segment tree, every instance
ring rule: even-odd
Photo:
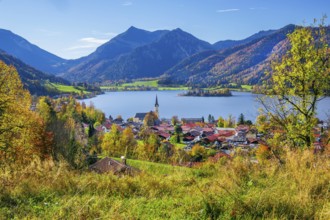
[[[224,118],[220,116],[218,119],[217,126],[220,127],[224,127]]]
[[[178,116],[173,116],[171,120],[172,125],[175,126],[178,122],[179,124],[179,121]]]
[[[197,144],[195,145],[194,145],[191,151],[191,156],[192,156],[194,161],[197,162],[199,162],[203,160],[203,157],[204,159],[206,155],[206,151],[204,147],[198,144]]]
[[[137,144],[136,140],[135,140],[133,132],[131,128],[130,127],[126,127],[128,128],[125,128],[121,135],[120,142],[121,148],[125,149],[124,154],[121,155],[124,155],[127,159],[127,157],[131,157],[133,155],[135,148]]]
[[[120,149],[121,148],[120,139],[120,133],[116,124],[113,124],[111,128],[110,132],[106,133],[103,138],[101,145],[102,151],[108,156],[113,156],[118,157],[124,155],[124,150]]]
[[[143,121],[144,125],[147,126],[153,126],[157,123],[156,122],[158,119],[157,114],[156,116],[155,112],[149,111],[151,112],[147,113]]]
[[[138,158],[144,160],[153,161],[157,161],[157,156],[156,154],[160,146],[160,142],[158,137],[156,134],[152,133],[151,133],[144,137],[143,143],[139,144],[137,150]]]
[[[179,143],[180,143],[180,137],[183,131],[181,125],[177,124],[176,126],[175,124],[174,130],[176,137],[176,142]]]
[[[224,120],[224,126],[223,127],[227,128],[231,128],[235,126],[235,120],[231,114],[229,115],[227,120]]]
[[[7,65],[0,61],[0,166],[4,164],[15,165],[27,163],[31,161],[34,156],[39,156],[40,152],[37,148],[42,146],[37,146],[34,142],[40,138],[39,131],[43,133],[43,129],[39,129],[42,123],[39,123],[40,118],[30,110],[31,102],[31,97],[28,91],[23,88],[23,85],[15,68]]]
[[[330,59],[328,46],[326,40],[326,28],[324,28],[324,18],[318,28],[313,27],[299,27],[292,33],[287,36],[291,46],[281,60],[277,61],[272,64],[272,82],[273,88],[270,95],[260,100],[270,118],[271,123],[277,126],[282,130],[285,135],[283,136],[287,143],[294,147],[310,147],[313,142],[313,134],[312,130],[316,123],[316,114],[317,102],[321,100],[324,96],[326,91],[329,91],[330,79],[329,66],[330,68]]]
[[[241,125],[245,124],[245,119],[243,114],[242,112],[239,116],[238,120],[238,124]]]

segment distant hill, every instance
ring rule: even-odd
[[[151,32],[131,27],[130,29],[101,46],[93,53],[87,57],[83,58],[81,63],[73,67],[63,76],[72,81],[93,81],[108,80],[133,79],[149,77],[158,77],[168,69],[182,60],[196,53],[206,50],[212,49],[212,45],[206,42],[200,40],[180,29],[176,29],[172,31],[159,31]]]
[[[32,95],[46,95],[57,94],[57,91],[54,90],[50,91],[46,85],[49,82],[65,84],[69,85],[69,82],[61,78],[53,76],[54,75],[49,75],[37,70],[30,66],[24,63],[20,60],[10,55],[9,55],[5,52],[0,50],[0,61],[2,61],[8,65],[10,65],[14,66],[17,70],[23,83],[25,88],[29,90]]]
[[[261,31],[249,37],[242,40],[229,40],[219,41],[213,44],[214,49],[219,50],[225,49],[248,43],[254,40],[259,39],[263,37],[267,36],[277,31],[275,30],[269,30],[267,31]]]
[[[15,34],[8,30],[0,29],[0,49],[13,56],[21,60],[25,63],[31,66],[44,72],[53,74],[57,72],[64,65],[68,62],[68,61],[46,51],[31,43],[25,39]]]
[[[220,50],[200,53],[190,57],[184,60],[177,65],[167,71],[163,76],[162,83],[169,84],[176,84],[199,85],[205,86],[212,85],[220,85],[224,83],[229,83],[256,84],[262,81],[265,76],[264,72],[269,68],[270,61],[274,54],[283,54],[287,49],[287,34],[293,32],[295,25],[289,25],[277,31],[271,31],[264,35],[246,43]]]

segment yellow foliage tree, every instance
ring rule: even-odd
[[[40,154],[40,151],[36,149],[35,140],[39,138],[38,127],[41,124],[37,122],[37,115],[30,111],[31,103],[31,97],[28,91],[23,88],[23,85],[15,68],[11,66],[8,66],[4,63],[0,61],[0,165],[9,164],[21,164],[29,162],[35,156]]]

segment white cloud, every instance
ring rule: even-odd
[[[77,45],[70,47],[65,50],[70,51],[86,49],[95,49],[99,46],[109,41],[109,39],[103,39],[92,37],[86,37],[78,40],[79,43]]]
[[[118,35],[118,33],[110,32],[106,32],[106,33],[94,30],[91,32],[92,35],[97,36],[101,38],[110,38],[110,39]]]
[[[79,40],[80,42],[89,43],[100,45],[105,43],[109,40],[107,39],[99,39],[92,37],[85,37],[87,38],[82,38]]]
[[[128,1],[124,3],[123,2],[122,6],[127,6],[125,7],[129,6],[132,6],[133,4],[133,2]]]
[[[221,9],[216,11],[219,13],[221,13],[232,12],[239,11],[241,9]]]

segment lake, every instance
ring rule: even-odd
[[[119,92],[106,92],[106,93],[90,99],[79,100],[84,102],[88,105],[92,102],[96,108],[105,112],[107,118],[110,114],[114,118],[120,115],[125,119],[132,117],[137,113],[148,112],[154,109],[156,94],[158,98],[160,118],[165,118],[169,119],[173,116],[192,118],[203,117],[207,120],[209,114],[213,115],[216,120],[219,116],[226,117],[231,113],[237,120],[239,114],[243,113],[246,120],[249,119],[254,121],[258,112],[259,105],[256,101],[257,94],[245,92],[232,92],[233,96],[229,97],[199,97],[179,96],[177,95],[185,91],[123,91]],[[318,116],[322,119],[327,119],[327,114],[330,115],[330,97],[327,97],[320,102],[318,106]]]

